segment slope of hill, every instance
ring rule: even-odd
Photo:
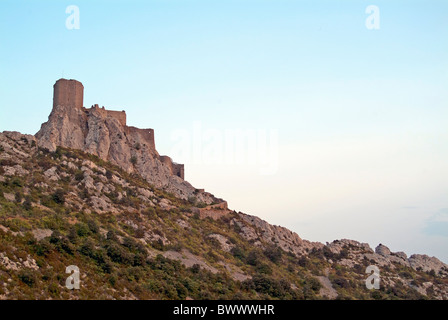
[[[374,252],[368,245],[351,240],[338,240],[325,245],[304,240],[286,228],[272,225],[256,217],[229,210],[219,202],[205,203],[192,194],[187,199],[156,187],[136,172],[129,172],[96,156],[79,150],[59,147],[52,151],[39,147],[35,137],[14,132],[2,132],[0,136],[0,299],[327,299],[448,299],[448,266],[432,256],[414,255],[408,258],[404,253],[393,253],[383,245],[379,245]],[[71,265],[78,266],[81,275],[80,290],[66,289],[66,268]],[[378,290],[366,288],[366,267],[376,265],[380,271],[380,286]]]

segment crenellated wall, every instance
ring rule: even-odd
[[[117,119],[124,128],[126,125],[126,114],[124,110],[122,111],[118,111],[106,110],[104,107],[104,105],[101,109],[98,104],[95,104],[89,109],[86,110],[90,110],[94,109],[97,113],[98,112],[104,117],[111,117]]]

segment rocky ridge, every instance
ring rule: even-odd
[[[211,206],[199,208],[180,198],[164,196],[157,188],[134,179],[125,171],[120,171],[107,162],[70,149],[58,149],[52,153],[38,146],[38,141],[33,135],[23,135],[17,132],[2,132],[0,136],[0,200],[1,204],[0,233],[20,239],[29,235],[39,243],[53,239],[58,232],[52,224],[41,223],[41,218],[33,222],[24,216],[18,219],[17,214],[7,208],[19,207],[18,212],[36,212],[40,215],[58,215],[53,201],[60,201],[67,214],[67,226],[80,224],[76,212],[94,216],[114,216],[120,223],[118,239],[122,244],[127,234],[132,234],[138,242],[144,244],[146,254],[154,260],[159,254],[168,259],[177,260],[187,268],[200,268],[217,275],[226,272],[233,281],[245,282],[258,281],[258,276],[243,264],[216,257],[229,255],[240,258],[242,247],[253,248],[243,261],[256,268],[277,268],[278,263],[288,265],[288,272],[309,279],[313,278],[320,284],[314,284],[319,295],[333,299],[344,297],[344,291],[358,281],[361,288],[365,279],[365,268],[370,265],[377,265],[381,271],[381,282],[390,292],[412,290],[423,297],[428,296],[435,299],[448,299],[448,266],[436,258],[415,254],[408,257],[402,252],[392,252],[382,243],[373,250],[368,244],[346,239],[338,240],[325,244],[305,240],[286,228],[273,225],[255,216]],[[0,278],[3,268],[5,272],[21,272],[25,270],[40,272],[44,266],[29,252],[19,254],[15,249],[0,252]],[[186,242],[196,233],[198,224],[216,224],[217,228],[205,233],[202,241],[209,242],[215,253],[196,251],[197,241],[193,247],[178,247],[180,234]],[[260,264],[260,252],[264,252],[271,262]],[[300,284],[290,279],[291,290],[299,290]],[[109,232],[106,226],[99,228],[99,233],[106,237]],[[22,221],[28,221],[24,226],[14,230],[13,226]],[[58,191],[65,189],[61,202]],[[305,268],[298,273],[297,268]],[[211,261],[207,255],[214,257]]]

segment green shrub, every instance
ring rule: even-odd
[[[54,245],[56,249],[57,250],[62,253],[67,253],[71,255],[73,255],[74,251],[75,251],[74,247],[70,241],[66,238],[61,236],[59,232],[55,231],[50,238],[50,243]]]
[[[256,272],[262,274],[271,275],[272,273],[272,269],[269,265],[265,264],[261,264],[256,267]]]
[[[255,266],[259,264],[260,262],[260,255],[257,250],[254,250],[250,251],[246,258],[246,263],[250,265]]]
[[[96,221],[92,219],[90,219],[87,221],[87,225],[89,229],[93,234],[97,234],[99,231],[100,230],[98,225]]]
[[[75,226],[77,235],[80,237],[84,237],[90,234],[91,230],[90,230],[89,226],[84,223],[80,222],[78,222]]]
[[[282,256],[282,250],[278,247],[274,246],[270,246],[264,251],[264,255],[270,260],[274,263],[278,263],[281,260]]]
[[[55,203],[60,204],[64,204],[65,202],[65,191],[62,189],[57,189],[52,195],[52,199]]]
[[[23,179],[22,179],[18,177],[14,177],[11,181],[11,186],[21,188],[24,186],[24,182]]]
[[[133,256],[124,248],[115,243],[112,243],[107,246],[107,254],[113,262],[115,262],[125,264],[131,264],[133,261]]]
[[[23,270],[19,271],[18,278],[24,283],[30,287],[32,287],[35,285],[36,281],[36,277],[34,273],[28,269],[21,269]]]
[[[33,247],[37,255],[42,256],[47,256],[54,248],[54,246],[50,243],[48,239],[43,239],[35,244]]]
[[[76,181],[80,181],[84,179],[84,172],[81,170],[76,170],[75,174],[74,176]]]
[[[30,211],[32,208],[32,204],[31,197],[26,195],[25,200],[22,205],[25,210]]]
[[[313,292],[319,292],[322,287],[322,286],[319,280],[313,277],[310,277],[305,280],[305,286],[309,287]]]

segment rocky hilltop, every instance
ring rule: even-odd
[[[89,109],[82,107],[82,84],[67,80],[55,85],[54,107],[48,121],[35,136],[12,132],[0,132],[0,299],[448,299],[448,266],[436,258],[418,254],[408,256],[402,252],[392,252],[382,243],[373,250],[368,244],[346,239],[338,240],[326,244],[308,241],[284,227],[272,225],[257,217],[227,209],[226,202],[193,187],[183,180],[181,166],[159,155],[155,149],[152,130],[127,127],[124,113],[106,110],[95,106]],[[81,274],[81,289],[73,291],[65,288],[66,268],[70,265],[78,266]],[[369,266],[377,266],[380,272],[380,289],[367,289],[366,282]]]
[[[191,184],[184,180],[184,166],[173,162],[169,156],[160,156],[155,148],[154,135],[154,129],[141,129],[126,125],[126,111],[110,111],[95,105],[88,109],[83,106],[83,85],[75,80],[59,79],[54,86],[53,108],[47,122],[43,123],[40,130],[36,135],[38,145],[51,151],[55,151],[57,146],[78,149],[96,155],[100,158],[117,165],[130,173],[135,173],[140,175],[153,185],[171,192],[184,199],[195,197],[198,201],[208,204],[223,202],[209,193],[194,188]]]

